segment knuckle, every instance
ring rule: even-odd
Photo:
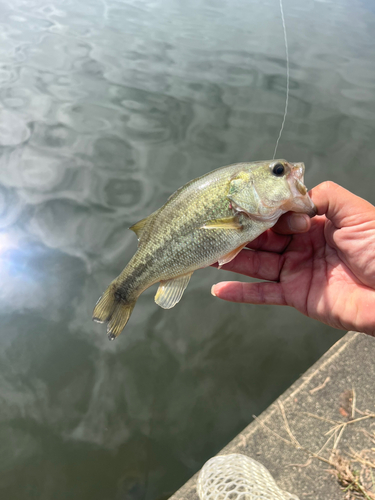
[[[336,183],[332,181],[328,180],[329,181],[325,181],[320,185],[322,189],[326,191],[331,192],[340,188],[340,186]]]

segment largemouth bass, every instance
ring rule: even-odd
[[[160,282],[154,301],[163,308],[168,309],[176,305],[180,300],[193,272],[218,262],[220,266],[231,261],[246,245],[275,224],[281,215],[288,211],[306,213],[314,217],[316,209],[308,194],[304,182],[304,163],[288,163],[285,159],[234,164],[220,168],[191,181],[176,191],[161,208],[131,227],[138,237],[138,250],[123,271],[109,286],[97,303],[93,313],[93,319],[98,322],[108,322],[107,333],[110,340],[116,339],[125,326],[140,294],[153,284]]]

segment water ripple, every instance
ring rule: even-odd
[[[261,309],[229,304],[224,307],[209,295],[209,286],[218,279],[216,269],[201,270],[193,277],[182,302],[171,311],[163,311],[153,303],[154,286],[141,296],[126,331],[115,344],[108,342],[101,326],[90,321],[94,301],[134,254],[138,238],[127,228],[163,204],[173,191],[191,179],[217,167],[234,162],[271,157],[285,106],[285,51],[278,7],[273,0],[203,0],[197,3],[171,0],[7,0],[0,3],[0,298],[1,319],[0,350],[1,438],[0,479],[6,497],[48,500],[57,496],[78,499],[157,497],[180,486],[214,450],[212,443],[226,443],[237,429],[247,424],[249,415],[260,412],[339,337],[327,327],[320,327],[286,309]],[[306,163],[308,187],[330,178],[374,201],[374,159],[375,18],[358,3],[344,0],[339,4],[289,1],[286,16],[291,58],[290,107],[279,155]],[[103,476],[99,486],[88,479],[99,472]],[[211,430],[209,439],[202,439],[202,428]],[[148,489],[141,486],[148,474]]]
[[[9,111],[4,109],[0,109],[0,146],[15,146],[27,141],[30,136],[30,130],[26,123],[14,112]]]
[[[105,171],[116,171],[119,176],[125,175],[137,169],[136,151],[132,143],[115,135],[109,136],[102,135],[96,139],[93,146],[93,154],[98,164],[105,166]]]

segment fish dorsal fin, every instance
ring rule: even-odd
[[[138,239],[139,240],[142,234],[144,227],[148,221],[149,220],[149,216],[139,221],[135,224],[130,227],[129,229],[131,230],[137,235]]]
[[[158,214],[161,209],[159,209],[151,213],[151,214],[130,227],[129,229],[133,231],[137,236],[138,237],[138,241],[140,240],[143,233],[143,231],[145,227],[151,220],[153,218]]]
[[[218,260],[219,268],[220,268],[224,265],[233,260],[244,247],[245,247],[247,243],[241,245],[222,257]]]
[[[165,309],[169,309],[175,306],[180,300],[188,284],[191,277],[192,273],[165,281],[161,281],[159,287],[155,296],[155,302],[161,307]]]
[[[236,216],[225,217],[227,218],[216,219],[205,222],[203,226],[201,227],[204,229],[234,229],[241,230],[244,228],[243,227],[239,221],[238,217],[235,215]]]

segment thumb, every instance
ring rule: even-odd
[[[368,202],[335,183],[330,181],[326,181],[313,188],[309,193],[318,210],[318,215],[324,215],[338,228],[349,226],[357,225],[370,220],[374,220],[375,207]]]

